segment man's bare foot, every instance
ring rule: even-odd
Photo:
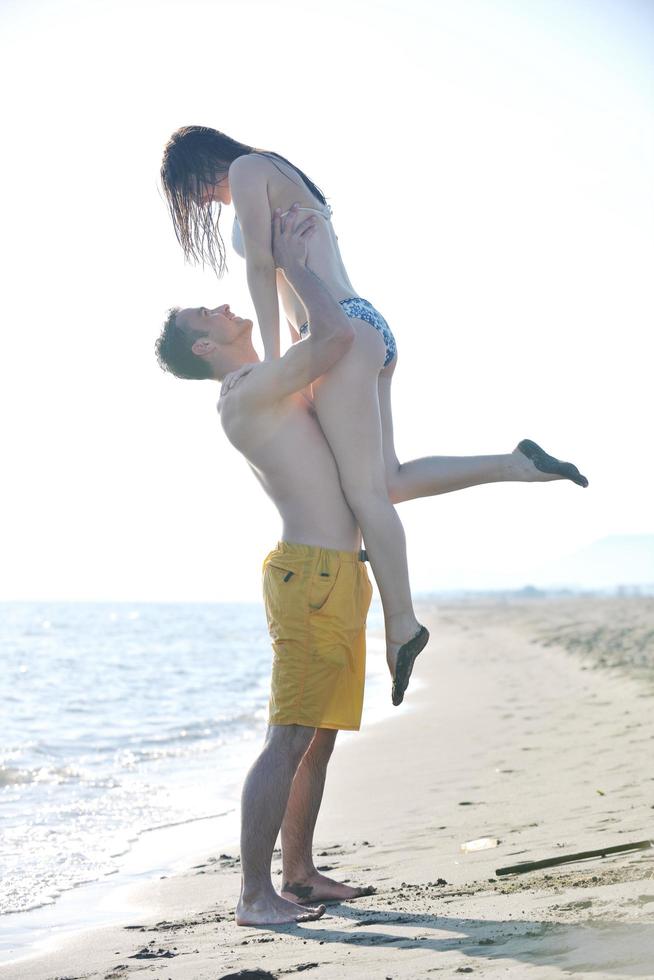
[[[341,902],[374,894],[376,889],[372,886],[360,887],[353,887],[336,881],[319,873],[315,873],[298,881],[285,881],[282,891],[282,897],[301,904],[319,902]]]
[[[236,925],[244,926],[275,925],[296,922],[306,922],[318,919],[323,915],[326,909],[323,904],[316,907],[307,907],[286,899],[275,892],[248,902],[240,898],[236,911]]]
[[[526,482],[542,482],[556,480],[567,479],[582,487],[588,486],[588,479],[582,475],[574,464],[562,461],[548,454],[537,444],[531,440],[523,439],[514,450],[512,455],[516,457],[516,464],[520,473],[520,479]]]

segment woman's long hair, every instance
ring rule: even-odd
[[[187,260],[210,265],[220,278],[226,269],[225,248],[219,229],[219,220],[222,208],[220,204],[214,221],[212,206],[198,204],[198,198],[204,188],[213,186],[226,175],[232,162],[240,156],[254,152],[263,153],[275,164],[275,158],[287,164],[297,173],[314,196],[322,203],[327,203],[324,194],[302,171],[279,154],[263,151],[232,139],[225,134],[209,127],[185,126],[173,133],[164,149],[161,171],[161,181],[172,219],[176,236]]]

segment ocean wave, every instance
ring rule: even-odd
[[[75,767],[71,766],[59,767],[52,767],[44,766],[32,769],[13,767],[0,766],[0,787],[32,783],[53,783],[57,784],[78,781],[81,775],[80,771]]]
[[[62,890],[116,871],[118,858],[141,832],[202,818],[236,802],[241,778],[250,762],[254,739],[261,736],[265,722],[271,655],[260,608],[168,605],[111,607],[90,604],[26,605],[8,606],[2,628],[9,654],[0,682],[5,710],[0,755],[0,793],[7,804],[0,815],[0,910],[17,911],[52,903]]]

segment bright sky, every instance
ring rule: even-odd
[[[652,354],[654,239],[654,5],[646,0],[365,0],[200,2],[196,0],[5,0],[0,7],[0,79],[4,95],[3,206],[2,478],[0,599],[257,599],[261,560],[280,534],[277,514],[218,427],[215,385],[177,381],[159,372],[152,348],[168,306],[230,303],[237,312],[252,314],[242,261],[233,256],[226,279],[184,264],[157,184],[162,145],[182,124],[204,124],[292,159],[327,192],[351,280],[394,327],[401,355],[393,392],[398,455],[504,453],[526,436],[579,465],[592,481],[586,492],[568,484],[488,487],[401,506],[415,590],[464,585],[551,560],[608,534],[652,531]]]

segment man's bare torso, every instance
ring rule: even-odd
[[[268,370],[265,362],[254,366],[251,373],[240,379],[226,395],[221,396],[218,407],[223,428],[230,442],[244,455],[263,488],[275,504],[282,519],[282,538],[287,541],[350,551],[360,548],[360,533],[353,515],[342,492],[336,463],[314,412],[310,396],[300,393],[281,399],[274,407],[258,408],[248,396],[249,383],[254,372]]]

